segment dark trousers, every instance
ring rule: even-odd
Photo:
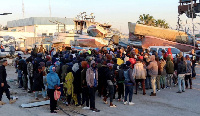
[[[192,79],[191,75],[185,75],[185,85],[187,89],[188,87],[188,79],[189,81],[190,86],[192,86]]]
[[[118,83],[118,99],[122,99],[120,98],[124,97],[124,84],[122,83]]]
[[[77,96],[78,104],[81,105],[81,97],[80,93],[77,93]]]
[[[68,95],[67,98],[68,105],[69,104],[71,104],[71,101],[72,95]]]
[[[50,99],[50,109],[52,113],[56,108],[57,104],[57,102],[54,98],[54,93],[55,89],[49,89],[48,92]]]
[[[129,94],[129,102],[133,101],[132,100],[133,90],[133,86],[129,85],[131,86],[125,86],[125,101],[127,101],[127,97]]]
[[[28,85],[28,81],[27,74],[23,74],[23,85],[24,89],[27,89],[28,88],[27,83]]]
[[[105,84],[102,88],[103,93],[103,97],[106,97],[107,95],[107,86]]]
[[[136,79],[136,93],[137,95],[137,90],[139,82],[142,84],[143,93],[145,93],[145,79]]]
[[[108,85],[109,93],[109,95],[108,95],[110,98],[110,102],[113,102],[114,94],[114,86],[116,85]]]
[[[2,99],[3,92],[5,92],[8,99],[10,100],[10,92],[8,88],[6,89],[5,89],[2,87],[0,87],[0,102]]]
[[[115,99],[116,89],[116,85],[113,85],[113,99]]]
[[[91,109],[95,109],[95,94],[96,88],[94,87],[90,88],[92,87],[89,87],[89,91],[90,101],[90,107]]]
[[[89,107],[89,91],[88,87],[83,87],[82,90],[82,105],[85,104],[86,101],[86,106]]]

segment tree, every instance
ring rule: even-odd
[[[165,20],[160,20],[162,19],[155,20],[153,16],[151,16],[148,14],[144,14],[139,16],[139,20],[136,22],[139,24],[141,24],[149,26],[153,26],[163,28],[169,28],[168,22],[167,24]]]
[[[138,19],[137,23],[150,26],[154,26],[155,25],[155,21],[154,17],[149,15],[150,14],[145,15],[147,14],[142,14],[144,15],[140,15],[139,20]]]

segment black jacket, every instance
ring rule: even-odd
[[[4,88],[3,86],[4,90],[9,88],[11,86],[8,85],[6,80],[7,76],[6,70],[4,65],[3,65],[1,66],[0,67],[0,89],[1,87],[1,83],[4,83]]]
[[[44,88],[43,79],[43,72],[39,73],[38,72],[36,73],[35,71],[34,75],[34,79],[33,90],[36,91],[42,91],[42,88]]]
[[[177,74],[185,74],[186,72],[186,66],[185,62],[181,61],[178,65]]]

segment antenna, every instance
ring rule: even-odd
[[[50,16],[51,18],[51,5],[50,0],[49,1],[49,6]]]
[[[24,9],[24,1],[22,0],[22,7],[23,19],[24,17],[25,12]]]

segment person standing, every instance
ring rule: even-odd
[[[192,89],[192,74],[191,76],[192,72],[192,61],[191,63],[190,59],[188,54],[186,57],[186,68],[185,81],[186,88],[188,88],[188,81],[189,79],[190,89]]]
[[[88,68],[86,74],[86,78],[87,84],[89,88],[90,102],[90,109],[94,112],[98,112],[100,111],[96,109],[95,106],[95,96],[96,88],[98,84],[98,71],[96,67],[95,61],[93,59],[90,64],[90,68]]]
[[[160,64],[161,62],[161,76],[160,80],[161,88],[164,89],[165,88],[165,84],[166,80],[165,82],[166,78],[166,71],[165,66],[166,68],[166,62],[163,57],[159,58],[161,59]]]
[[[149,68],[149,72],[148,72],[151,77],[151,84],[153,89],[153,93],[152,91],[150,96],[156,96],[156,78],[158,74],[158,66],[156,61],[155,60],[155,55],[152,55],[150,58],[151,62],[150,63],[147,67],[148,70]]]
[[[15,100],[11,100],[10,95],[10,91],[9,90],[10,86],[8,85],[6,80],[7,76],[6,69],[4,68],[8,65],[7,60],[3,60],[2,62],[2,66],[0,66],[0,105],[4,105],[6,103],[2,102],[2,96],[4,92],[5,92],[10,104],[15,103],[13,102],[17,102]]]
[[[32,93],[33,89],[33,68],[32,59],[30,57],[26,59],[27,65],[28,81],[28,93]]]
[[[47,86],[48,90],[48,94],[50,98],[50,107],[51,113],[57,113],[57,112],[53,110],[56,110],[57,102],[54,98],[54,93],[57,88],[58,90],[58,86],[60,86],[60,80],[57,74],[56,72],[55,74],[55,70],[56,70],[54,66],[51,66],[49,69],[50,72],[49,72],[47,76],[47,80],[48,88]]]
[[[176,93],[180,93],[185,92],[185,80],[186,66],[184,61],[184,57],[181,57],[181,60],[178,64],[177,75],[178,73],[178,81],[179,91]],[[183,85],[183,89],[182,87]]]
[[[147,94],[145,92],[145,85],[146,73],[146,69],[144,69],[144,65],[142,64],[142,60],[141,59],[137,59],[136,64],[134,66],[133,73],[133,77],[135,77],[136,85],[136,90],[135,94],[137,94],[137,89],[140,81],[141,85],[142,83],[143,95]]]
[[[172,83],[172,81],[174,70],[174,63],[171,61],[171,57],[169,55],[167,58],[166,66],[167,80],[167,88],[168,86],[171,90]]]

